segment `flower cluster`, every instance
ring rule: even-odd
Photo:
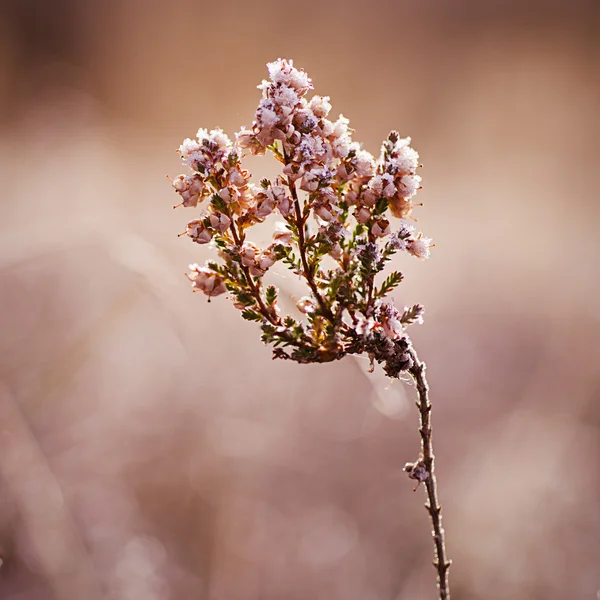
[[[383,143],[378,159],[353,141],[348,119],[341,115],[335,120],[329,118],[332,107],[328,96],[306,96],[314,88],[308,75],[288,61],[281,59],[267,65],[270,77],[257,87],[263,92],[251,127],[237,132],[234,143],[221,129],[199,129],[195,139],[186,139],[178,150],[183,162],[192,172],[172,180],[173,189],[182,197],[178,205],[201,210],[188,224],[184,234],[198,244],[212,243],[222,260],[208,262],[205,266],[191,265],[189,278],[195,291],[200,290],[210,297],[227,293],[244,318],[261,323],[263,341],[274,345],[274,357],[292,359],[302,363],[336,360],[347,354],[368,352],[393,377],[411,367],[410,343],[405,326],[422,320],[423,309],[419,304],[399,311],[388,296],[403,278],[396,270],[383,279],[380,275],[393,255],[403,251],[421,259],[428,258],[432,242],[407,223],[414,206],[412,199],[420,188],[418,153],[410,146],[410,138],[402,138],[393,131]],[[282,316],[278,304],[278,289],[263,282],[268,270],[279,261],[306,282],[308,294],[297,301],[298,315]],[[273,180],[263,180],[256,186],[242,165],[244,154],[264,155],[268,151],[282,164],[280,174]],[[272,243],[261,249],[247,238],[250,227],[277,214]]]

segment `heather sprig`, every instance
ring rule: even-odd
[[[218,258],[201,266],[192,263],[188,277],[194,290],[211,297],[226,294],[243,318],[260,324],[263,342],[273,347],[273,357],[304,363],[336,361],[349,354],[367,354],[372,362],[381,364],[388,377],[396,378],[408,371],[417,383],[422,421],[422,451],[417,466],[406,471],[427,486],[435,535],[443,541],[436,551],[440,598],[449,598],[443,532],[435,492],[427,384],[423,383],[424,365],[420,364],[405,328],[413,323],[421,323],[424,309],[419,304],[399,310],[389,295],[404,279],[401,272],[383,273],[395,253],[404,252],[420,259],[428,259],[433,242],[409,224],[415,195],[421,187],[419,155],[410,145],[411,140],[392,131],[384,141],[377,159],[353,140],[348,119],[341,115],[335,120],[328,118],[332,108],[329,96],[307,95],[314,88],[307,74],[285,59],[268,64],[269,78],[257,87],[263,92],[251,127],[239,130],[233,141],[220,129],[199,129],[194,139],[185,139],[178,150],[182,161],[191,171],[172,180],[172,186],[181,199],[178,205],[196,210],[184,233],[195,243],[212,245]],[[296,301],[296,314],[283,315],[278,302],[279,290],[269,280],[269,270],[278,262],[305,282],[307,293]],[[244,156],[272,154],[282,167],[275,179],[254,183],[243,165]],[[262,248],[250,239],[251,228],[275,216],[271,244]]]
[[[316,95],[306,98],[313,84],[305,72],[294,67],[292,61],[278,60],[268,65],[270,79],[261,83],[262,94],[251,129],[242,128],[233,141],[220,129],[199,129],[195,139],[186,139],[179,148],[180,157],[192,172],[173,179],[173,187],[182,199],[178,205],[199,210],[186,227],[185,235],[198,244],[212,243],[221,260],[203,266],[191,265],[189,276],[193,289],[211,297],[226,293],[245,319],[261,323],[263,341],[274,346],[274,357],[303,362],[325,362],[367,352],[394,377],[412,365],[405,326],[417,319],[403,319],[388,295],[402,280],[402,273],[394,272],[376,284],[376,279],[394,253],[402,251],[427,259],[431,243],[405,221],[413,209],[412,199],[420,187],[418,154],[410,145],[410,140],[392,132],[384,142],[377,160],[353,140],[349,122],[343,115],[330,121],[330,98]],[[305,280],[308,293],[297,301],[298,314],[284,317],[278,307],[278,289],[265,283],[270,268],[278,261]],[[260,154],[271,153],[282,165],[281,173],[272,181],[264,179],[255,185],[242,163],[245,153]],[[249,239],[252,226],[265,221],[273,214],[284,220],[274,224],[273,243],[262,249]]]

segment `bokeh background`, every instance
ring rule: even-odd
[[[335,113],[346,114],[366,148],[375,153],[391,128],[411,136],[425,166],[418,226],[438,244],[428,263],[402,256],[397,265],[407,276],[395,295],[398,304],[425,303],[426,324],[412,330],[416,345],[429,366],[439,482],[452,567],[453,599],[594,600],[600,587],[600,239],[600,6],[596,0],[314,1],[2,0],[0,10],[0,598],[8,600],[425,600],[435,598],[428,517],[401,468],[419,452],[413,387],[367,373],[364,359],[310,367],[272,362],[255,326],[243,321],[222,296],[209,304],[190,292],[184,276],[188,263],[207,259],[207,250],[177,237],[192,213],[170,209],[177,199],[164,176],[181,172],[175,149],[200,126],[234,131],[251,122],[267,61],[287,56],[310,73],[318,93],[331,95]],[[253,161],[258,177],[273,173],[273,163]]]

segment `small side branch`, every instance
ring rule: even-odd
[[[448,558],[445,543],[445,534],[442,523],[441,507],[438,500],[438,494],[434,466],[434,458],[432,438],[431,413],[431,404],[429,400],[429,389],[426,377],[426,363],[420,362],[415,351],[411,349],[410,354],[414,364],[409,371],[415,382],[418,394],[417,406],[420,416],[421,457],[417,463],[408,465],[404,468],[413,478],[424,482],[427,496],[426,508],[430,516],[433,528],[433,536],[435,548],[435,559],[433,563],[437,571],[439,596],[440,600],[450,600],[450,592],[448,579],[451,562]]]
[[[295,215],[295,222],[298,233],[298,247],[304,273],[303,273],[309,287],[324,316],[335,326],[336,324],[336,319],[333,313],[321,295],[314,280],[313,273],[308,263],[306,253],[305,226],[306,220],[302,213],[300,202],[294,181],[288,177],[287,184],[292,197]],[[289,159],[284,149],[283,156],[284,164],[288,165]]]
[[[264,318],[271,322],[274,325],[280,325],[280,321],[274,312],[268,309],[265,305],[259,289],[254,282],[247,266],[242,265],[241,267],[247,284],[251,290],[253,296],[257,302],[260,312]],[[238,249],[241,250],[242,244],[233,220],[230,227],[230,228],[234,241]]]

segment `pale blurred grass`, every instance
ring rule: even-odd
[[[411,135],[425,165],[419,226],[437,242],[430,262],[398,261],[407,278],[397,296],[398,303],[425,303],[426,323],[413,334],[421,354],[429,362],[440,482],[456,598],[572,599],[593,597],[600,585],[598,350],[598,164],[600,46],[593,30],[598,14],[582,2],[568,10],[555,2],[526,19],[519,7],[487,15],[472,4],[432,13],[405,3],[385,4],[367,14],[354,2],[347,13],[327,3],[309,31],[272,2],[241,6],[171,4],[109,3],[101,13],[91,4],[62,2],[57,9],[71,17],[49,28],[47,55],[43,35],[28,47],[26,10],[12,3],[13,28],[4,24],[0,104],[6,121],[0,139],[0,288],[1,414],[0,459],[0,597],[21,600],[60,598],[171,598],[396,600],[434,597],[427,515],[400,468],[418,451],[412,388],[366,375],[363,360],[311,367],[272,362],[255,329],[221,298],[209,303],[190,293],[183,274],[188,263],[205,260],[208,251],[177,238],[191,212],[169,210],[175,198],[163,175],[179,170],[173,148],[200,125],[233,131],[251,118],[264,62],[284,53],[306,68],[372,152],[390,127]],[[248,33],[258,28],[271,33],[248,44]],[[253,163],[257,176],[268,175],[272,166]],[[222,27],[208,26],[215,19],[232,29],[224,42]],[[295,282],[277,280],[293,294]]]

